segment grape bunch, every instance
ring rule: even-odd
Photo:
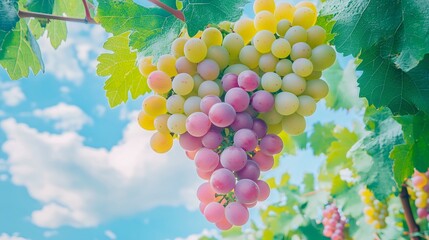
[[[345,239],[344,229],[346,224],[346,218],[342,216],[341,215],[336,205],[334,204],[329,204],[331,205],[327,205],[323,211],[323,218],[322,223],[324,227],[323,234],[324,236],[329,237],[333,240],[341,240]]]
[[[371,225],[376,229],[382,229],[386,227],[386,223],[385,220],[388,215],[388,212],[387,205],[383,203],[375,198],[373,193],[368,189],[364,188],[359,191],[359,193],[360,197],[365,206],[364,209],[364,213],[366,222],[370,225]]]
[[[306,125],[305,117],[313,114],[316,109],[316,102],[325,97],[329,91],[327,83],[320,79],[322,71],[334,63],[336,56],[335,50],[326,43],[326,32],[322,27],[315,25],[317,14],[315,6],[309,2],[303,2],[294,6],[288,3],[275,4],[273,0],[256,0],[254,4],[255,19],[243,18],[234,23],[223,22],[217,27],[209,27],[192,38],[184,36],[175,39],[171,46],[171,54],[161,55],[155,64],[152,57],[145,57],[140,60],[139,68],[153,94],[144,99],[138,121],[143,129],[156,131],[151,138],[150,145],[155,152],[164,153],[170,150],[176,137],[188,157],[195,162],[197,175],[206,181],[198,189],[197,196],[200,201],[200,209],[208,221],[214,223],[220,229],[224,230],[245,224],[249,217],[248,209],[268,198],[270,191],[268,184],[259,178],[261,171],[269,171],[274,165],[274,155],[281,153],[283,146],[282,140],[278,135],[283,131],[291,135],[297,135],[305,131]]]
[[[429,197],[428,199],[429,191],[429,168],[426,173],[422,173],[416,170],[413,175],[412,178],[412,187],[415,193],[416,198],[415,200],[415,204],[417,208],[417,214],[419,218],[423,219],[426,218],[429,222]]]

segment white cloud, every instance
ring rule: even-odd
[[[6,115],[6,113],[4,111],[0,110],[0,117],[2,117]]]
[[[58,235],[58,232],[54,230],[48,230],[50,231],[45,231],[43,234],[44,237],[46,238],[50,238],[55,236]]]
[[[220,237],[217,230],[213,229],[210,230],[204,229],[201,233],[197,234],[193,234],[188,236],[185,238],[175,238],[175,240],[198,240],[202,238],[200,237],[214,237],[218,238]]]
[[[60,92],[63,94],[68,94],[70,92],[70,88],[63,86],[61,87],[60,88]]]
[[[105,234],[107,238],[112,240],[117,239],[116,234],[110,230],[106,230],[105,233]]]
[[[26,238],[20,237],[18,233],[14,233],[13,235],[9,235],[6,233],[2,233],[0,236],[0,240],[27,240]]]
[[[101,117],[105,115],[107,108],[103,105],[99,104],[95,106],[95,111],[98,116]]]
[[[0,81],[0,100],[7,106],[13,107],[18,105],[26,99],[26,97],[22,90],[18,84],[14,82],[1,82],[1,79]],[[0,110],[0,116],[4,115],[4,112]]]
[[[177,143],[168,154],[162,155],[154,153],[150,148],[149,141],[152,133],[144,131],[139,127],[136,121],[131,122],[124,131],[122,140],[110,150],[85,146],[83,137],[73,132],[58,134],[41,133],[27,125],[18,123],[13,119],[5,119],[0,125],[6,136],[6,140],[1,149],[7,154],[12,183],[26,187],[30,195],[43,204],[42,209],[33,212],[31,218],[33,223],[40,227],[55,228],[65,225],[70,225],[76,227],[90,227],[113,218],[134,214],[160,206],[186,206],[193,209],[197,209],[198,205],[195,192],[199,182],[192,161],[187,160]]]
[[[55,129],[59,130],[70,131],[80,130],[84,125],[92,122],[91,118],[86,115],[80,108],[74,105],[70,105],[62,102],[52,107],[41,109],[37,109],[33,111],[34,116],[41,118],[48,121],[52,120],[56,122],[54,125]]]

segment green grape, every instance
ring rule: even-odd
[[[289,115],[284,117],[282,121],[282,128],[287,134],[295,136],[298,135],[302,134],[305,130],[306,126],[306,121],[304,117],[296,113]]]
[[[180,73],[173,79],[172,86],[173,90],[176,94],[184,96],[185,95],[189,94],[192,90],[194,86],[194,81],[192,76],[186,73]]]
[[[313,98],[317,101],[327,96],[328,92],[329,92],[329,88],[326,82],[320,79],[317,79],[313,80],[308,80],[306,86],[307,84],[305,91],[302,93],[305,95],[311,96]]]
[[[311,60],[313,64],[314,70],[319,71],[326,69],[332,65],[333,65],[336,59],[336,53],[334,49],[330,46],[325,44],[316,47],[312,50],[312,54],[310,60]]]
[[[283,3],[278,3],[275,9],[274,14],[277,21],[285,20],[292,21],[293,19],[294,14],[295,10],[295,7],[289,3],[285,2],[281,2]],[[285,35],[280,35],[283,36]]]
[[[325,43],[326,39],[326,30],[323,28],[317,25],[308,28],[307,31],[307,42],[310,46],[310,47],[314,48],[320,45]]]
[[[184,106],[185,98],[179,95],[171,95],[167,100],[166,107],[167,105],[167,110],[170,114],[183,113],[184,111]]]
[[[311,48],[307,43],[303,42],[297,42],[299,43],[295,43],[292,47],[290,55],[291,59],[292,60],[294,61],[299,58],[310,58],[312,53],[312,49]]]
[[[320,71],[313,71],[310,75],[306,77],[306,80],[310,80],[319,79],[322,77],[322,72]]]
[[[250,45],[243,47],[240,52],[239,57],[240,62],[242,63],[251,69],[257,68],[259,64],[259,60],[261,56],[261,55],[256,49],[254,46]]]
[[[281,76],[282,77],[286,76],[288,74],[293,72],[292,67],[292,62],[288,59],[282,59],[277,63],[276,67],[275,72]]]
[[[277,22],[273,13],[265,10],[257,13],[254,19],[254,24],[256,31],[267,30],[271,32],[272,34],[276,33]]]
[[[157,63],[157,69],[166,73],[168,76],[172,77],[178,74],[175,66],[176,62],[176,58],[173,55],[167,54],[160,56]]]
[[[303,7],[296,9],[293,20],[292,24],[295,26],[301,26],[306,29],[310,28],[312,26],[316,23],[317,17],[317,12],[316,12],[309,8],[305,7]]]
[[[282,80],[280,76],[276,73],[272,72],[268,72],[264,74],[261,79],[261,85],[263,89],[269,92],[277,92],[282,86]]]
[[[141,59],[139,63],[139,70],[141,74],[145,77],[148,77],[152,72],[157,70],[157,68],[156,66],[152,64],[153,58],[152,56],[148,56]]]
[[[286,39],[282,38],[279,38],[274,41],[271,46],[271,53],[278,58],[286,58],[291,52],[291,47],[289,43]]]
[[[277,112],[275,108],[274,107],[271,111],[263,113],[261,113],[258,117],[266,122],[266,124],[270,125],[274,125],[282,122],[283,117],[284,116]]]
[[[311,61],[305,58],[301,58],[297,59],[293,62],[292,67],[294,73],[302,77],[306,77],[310,75],[313,71],[313,65]]]
[[[203,32],[201,38],[205,43],[207,47],[208,48],[212,46],[219,46],[222,44],[222,40],[223,40],[222,34],[217,28],[211,27],[210,28],[206,28]]]
[[[282,124],[281,122],[277,123],[279,124],[267,125],[267,134],[273,134],[277,135],[281,133],[282,131]]]
[[[286,33],[289,29],[290,27],[291,29],[292,25],[290,21],[286,19],[282,19],[284,20],[280,20],[277,24],[277,33],[280,37],[284,37]]]
[[[186,132],[186,121],[187,117],[183,114],[172,114],[168,119],[167,124],[169,131],[175,134],[182,134]]]
[[[154,121],[154,126],[157,131],[163,133],[170,133],[170,129],[169,131],[167,124],[168,118],[171,116],[168,114],[163,114],[158,116],[157,116]]]
[[[303,116],[310,116],[315,112],[316,108],[316,102],[312,97],[305,95],[300,95],[302,96],[298,96],[299,102],[299,108],[297,109],[297,113]]]
[[[181,37],[176,39],[172,42],[171,49],[171,54],[175,56],[177,58],[184,56],[184,47],[188,39],[183,37]]]
[[[206,96],[211,95],[219,96],[220,94],[220,90],[219,86],[216,82],[212,81],[205,81],[201,83],[198,90],[198,95],[201,99],[202,98]]]
[[[222,46],[226,48],[230,55],[230,61],[232,61],[238,59],[239,54],[241,50],[244,46],[244,42],[242,37],[239,34],[235,33],[231,33],[227,35],[226,35],[223,42]]]
[[[275,107],[276,111],[282,115],[286,116],[295,113],[299,106],[299,102],[298,98],[295,94],[288,92],[281,92],[276,95],[275,100]]]
[[[219,67],[221,70],[225,69],[228,65],[230,61],[229,53],[228,52],[226,48],[222,46],[212,46],[208,49],[207,58],[207,59],[211,59],[215,61],[219,66]]]
[[[267,53],[262,55],[259,60],[259,68],[264,72],[274,72],[276,68],[276,66],[279,61],[279,59],[272,54],[271,53]]]
[[[192,96],[188,98],[187,98],[184,105],[184,111],[187,116],[195,112],[199,112],[201,111],[200,106],[201,98],[197,96]],[[214,83],[211,81],[206,81],[209,82]]]
[[[240,35],[243,39],[245,45],[247,45],[252,39],[256,33],[256,31],[253,20],[248,18],[241,18],[241,19],[237,21],[234,25],[234,32]]]
[[[306,42],[307,40],[307,32],[303,27],[299,26],[294,26],[290,28],[289,28],[286,33],[284,38],[293,46],[295,43],[300,42]]]
[[[255,0],[255,1],[253,5],[253,9],[255,14],[260,13],[258,12],[263,11],[265,10],[273,13],[275,9],[275,4],[274,0]]]
[[[270,52],[272,43],[276,40],[275,36],[270,31],[266,30],[262,30],[262,31],[257,32],[254,37],[252,43],[259,52],[264,54]]]
[[[198,63],[202,61],[206,57],[207,53],[207,47],[202,39],[192,38],[187,41],[184,47],[184,52],[185,56],[190,62],[194,63]]]
[[[301,77],[294,73],[291,73],[283,77],[282,90],[288,92],[298,95],[302,94],[306,89],[306,87],[307,83],[305,79]]]
[[[229,73],[233,73],[237,75],[238,75],[242,72],[246,70],[249,70],[249,67],[245,66],[247,65],[241,64],[233,64],[235,65],[231,65],[225,69],[224,74],[225,75]]]

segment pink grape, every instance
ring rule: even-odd
[[[206,59],[204,60],[198,64],[197,69],[198,74],[204,79],[207,80],[215,80],[218,76],[220,71],[219,66],[216,62],[210,59]]]
[[[427,215],[428,217],[428,213],[427,209],[420,208],[418,209],[417,210],[417,214],[419,218],[424,219]]]
[[[254,119],[253,122],[252,130],[255,132],[258,138],[258,139],[262,138],[266,135],[268,127],[267,126],[267,125],[263,120],[259,119]]]
[[[207,148],[212,149],[217,149],[221,144],[223,140],[223,137],[221,133],[219,132],[214,131],[210,130],[207,134],[202,137],[202,145]]]
[[[198,64],[192,63],[185,57],[183,56],[177,59],[175,64],[177,72],[180,73],[187,73],[191,75],[193,75],[196,73],[197,65]]]
[[[258,201],[264,201],[269,197],[270,193],[270,188],[268,184],[264,181],[260,180],[256,180],[256,184],[258,185],[259,189]]]
[[[238,77],[238,86],[249,92],[251,92],[255,90],[259,85],[260,79],[258,75],[254,71],[250,70],[246,70],[242,72],[241,72]]]
[[[216,227],[217,227],[221,230],[226,231],[224,230],[229,230],[233,225],[230,223],[228,221],[225,216],[223,219],[217,222],[216,223]]]
[[[257,201],[256,201],[252,203],[248,203],[244,204],[243,205],[248,208],[252,208],[256,206],[257,205]]]
[[[225,210],[222,204],[221,204],[217,202],[211,202],[205,207],[204,211],[204,215],[209,222],[215,223],[222,220],[224,217],[225,219]]]
[[[233,139],[234,141],[234,146],[240,147],[244,149],[245,151],[249,152],[254,150],[258,144],[258,140],[257,136],[252,130],[248,129],[239,129],[235,134]]]
[[[241,226],[245,224],[248,221],[249,217],[249,212],[247,208],[243,205],[237,202],[232,202],[227,205],[225,209],[225,216],[229,223],[230,223],[237,226]]]
[[[204,97],[203,97],[200,103],[200,107],[201,111],[207,115],[209,114],[209,111],[214,104],[222,102],[220,98],[217,96],[213,95],[209,95]]]
[[[211,202],[215,200],[215,193],[208,182],[204,182],[206,183],[201,184],[197,190],[197,198],[202,202],[207,203]]]
[[[241,112],[236,114],[236,117],[234,121],[231,125],[230,127],[235,131],[237,131],[241,129],[250,129],[253,127],[254,123],[252,118],[249,113],[245,112]]]
[[[193,151],[197,150],[202,147],[202,139],[198,137],[195,137],[188,133],[188,132],[184,132],[186,133],[180,135],[179,139],[179,143],[182,148],[188,151]]]
[[[235,184],[235,177],[233,173],[229,170],[225,168],[221,168],[213,172],[210,179],[210,183],[213,190],[217,193],[221,194],[225,194],[229,192],[234,188]]]
[[[215,103],[211,108],[209,112],[209,118],[211,122],[215,125],[219,127],[226,127],[232,124],[235,119],[236,115],[236,113],[234,109],[230,104],[226,103]]]
[[[237,201],[241,203],[248,203],[246,204],[252,203],[257,201],[259,193],[259,188],[257,184],[253,181],[249,179],[242,179],[237,182],[235,187],[234,190]]]
[[[206,148],[201,148],[196,154],[194,161],[197,168],[205,172],[212,171],[215,169],[219,162],[219,156],[217,153],[210,149]]]
[[[249,106],[246,110],[245,112],[249,113],[250,115],[251,116],[255,118],[256,117],[259,115],[259,111],[258,113],[250,104]]]
[[[199,207],[200,212],[203,214],[204,214],[204,210],[208,203],[202,202],[200,202]]]
[[[195,112],[188,116],[188,117],[186,121],[186,128],[189,134],[195,137],[201,137],[205,135],[209,130],[211,126],[211,123],[209,117],[205,114],[201,112]]]
[[[200,169],[196,168],[197,175],[202,179],[205,180],[209,180],[211,177],[213,173],[213,171],[204,171]]]
[[[241,148],[239,147],[231,146],[224,149],[220,156],[220,161],[222,165],[223,166],[227,169],[231,170],[232,171],[237,171],[241,169],[245,166],[247,159],[247,155],[245,151]]]
[[[274,105],[274,96],[270,93],[264,90],[259,90],[252,95],[251,100],[251,104],[254,109],[259,112],[267,112],[271,111]]]
[[[245,163],[247,164],[240,170],[236,172],[238,179],[249,179],[255,181],[259,178],[260,174],[260,170],[258,165],[255,161],[249,160]]]
[[[261,139],[260,145],[261,151],[269,155],[273,155],[277,154],[281,152],[283,148],[283,143],[280,137],[274,134],[269,134],[267,135]]]
[[[196,150],[194,151],[185,151],[186,155],[190,160],[194,160],[195,156],[197,151]]]
[[[239,87],[238,82],[238,77],[237,75],[232,73],[227,73],[229,74],[224,75],[221,80],[222,86],[225,91],[229,91],[231,89],[235,87]]]
[[[245,111],[248,107],[250,102],[250,98],[247,92],[241,88],[237,87],[238,88],[233,88],[228,91],[225,95],[225,102],[229,104],[234,108],[236,112],[241,112]]]
[[[267,171],[271,169],[273,167],[274,163],[274,159],[272,155],[268,155],[261,151],[259,151],[255,153],[255,154],[252,158],[258,165],[261,171]]]

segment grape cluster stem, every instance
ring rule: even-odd
[[[419,240],[424,239],[418,236],[415,236],[415,234],[419,233],[420,229],[418,224],[416,222],[411,209],[410,202],[410,197],[407,190],[407,186],[408,185],[404,184],[401,187],[401,192],[399,195],[404,211],[405,218],[409,229],[410,240]]]

